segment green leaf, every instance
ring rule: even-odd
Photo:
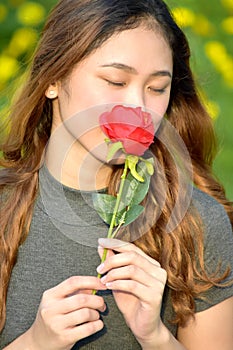
[[[140,205],[135,205],[133,206],[128,210],[126,214],[124,226],[128,225],[137,219],[141,214],[144,211],[144,207]]]
[[[154,174],[154,161],[152,157],[153,162],[152,162],[149,160],[145,160],[145,162],[147,169],[148,174],[151,176]]]
[[[120,205],[120,209],[122,209],[127,206],[131,206],[135,205],[140,204],[145,197],[148,191],[150,183],[150,175],[148,174],[146,164],[143,162],[139,162],[137,168],[137,173],[144,178],[144,182],[143,183],[134,178],[131,173],[128,174],[126,180],[122,196],[122,200]]]
[[[138,156],[132,155],[128,155],[127,158],[128,165],[131,173],[134,178],[140,182],[144,182],[144,178],[138,173],[136,169],[136,165],[138,164],[139,158]]]
[[[103,219],[103,221],[110,225],[116,202],[116,197],[106,194],[98,193],[94,193],[92,196],[94,208],[98,212],[99,216]]]
[[[144,178],[144,182],[139,181],[129,172],[126,179],[121,198],[118,210],[115,220],[114,227],[122,224],[127,225],[133,221],[141,214],[144,209],[140,204],[145,197],[148,191],[150,183],[150,174],[148,174],[148,166],[144,159],[143,159],[138,162],[136,171],[140,176]],[[113,196],[107,194],[95,193],[93,196],[93,201],[95,209],[103,220],[105,222],[110,225],[116,204],[117,198]],[[151,159],[147,160],[151,165]]]
[[[118,211],[116,218],[116,226],[121,225],[125,223],[126,214],[127,212],[127,208],[122,209],[124,210]]]
[[[108,152],[107,159],[107,161],[111,160],[116,152],[121,149],[123,149],[123,147],[122,142],[118,141],[120,142],[116,142],[112,144]]]

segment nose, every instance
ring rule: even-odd
[[[145,94],[144,89],[138,86],[130,87],[128,87],[124,95],[124,103],[126,104],[135,106],[140,107],[146,107]]]

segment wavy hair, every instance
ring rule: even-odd
[[[34,204],[38,189],[38,172],[46,143],[50,137],[53,111],[52,102],[44,96],[48,85],[68,78],[76,64],[85,58],[114,34],[121,31],[135,28],[142,24],[147,25],[152,22],[159,28],[170,46],[173,56],[174,68],[170,102],[167,112],[167,117],[183,139],[191,157],[195,185],[223,204],[232,222],[233,218],[232,206],[225,197],[224,189],[213,177],[211,167],[215,152],[216,143],[211,120],[202,105],[198,96],[189,64],[190,50],[185,36],[173,19],[165,3],[160,0],[61,0],[51,12],[34,56],[29,76],[20,94],[11,109],[8,131],[0,147],[3,156],[0,161],[0,182],[1,198],[0,237],[0,330],[4,326],[6,314],[6,303],[7,291],[12,270],[17,259],[18,248],[26,238],[29,230]],[[161,142],[156,142],[156,147],[150,148],[164,170],[167,189],[165,205],[155,226],[134,243],[151,256],[159,260],[168,274],[168,284],[172,291],[172,301],[176,316],[176,322],[182,326],[194,312],[194,297],[225,278],[226,274],[208,276],[204,269],[203,246],[203,232],[197,216],[193,211],[188,211],[180,224],[171,234],[167,234],[165,228],[176,201],[178,186],[178,181],[174,175],[174,164],[169,153]],[[148,216],[156,211],[156,174],[152,179],[146,210],[145,224]],[[114,193],[121,169],[117,168],[113,173],[109,191]],[[192,235],[195,231],[195,241]]]

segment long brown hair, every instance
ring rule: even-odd
[[[53,10],[45,26],[42,37],[35,54],[29,77],[19,97],[12,107],[10,117],[10,129],[0,149],[4,153],[0,163],[0,185],[2,201],[0,223],[0,261],[1,265],[0,276],[0,329],[4,326],[6,313],[6,296],[11,273],[17,258],[18,249],[28,234],[38,185],[38,171],[45,146],[50,136],[53,110],[51,101],[45,97],[45,90],[54,82],[68,78],[75,65],[86,57],[116,32],[134,28],[153,19],[159,26],[173,53],[174,69],[170,103],[167,113],[168,118],[183,139],[191,156],[195,185],[212,196],[225,206],[226,210],[233,223],[233,213],[231,204],[226,200],[223,187],[213,178],[211,170],[215,149],[215,139],[211,121],[198,97],[189,64],[190,50],[185,36],[173,20],[166,5],[160,0],[108,0],[61,0]],[[173,306],[177,316],[177,323],[182,324],[194,313],[194,297],[226,277],[226,273],[220,277],[207,275],[204,271],[202,230],[194,212],[188,211],[179,226],[170,234],[165,233],[165,227],[175,203],[178,185],[174,172],[174,165],[168,152],[161,142],[156,142],[156,146],[151,149],[166,173],[167,196],[165,205],[156,226],[134,243],[150,255],[159,260],[168,273],[168,283],[172,290]],[[152,179],[147,212],[155,210],[154,191],[156,184],[156,176]],[[114,187],[108,190],[114,192],[120,169],[112,174]],[[196,264],[195,253],[199,257],[200,268]],[[194,240],[192,235],[193,229],[197,233]]]

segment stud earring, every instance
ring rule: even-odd
[[[54,99],[58,97],[58,92],[56,87],[55,84],[53,84],[49,86],[45,92],[45,96],[50,99]]]

